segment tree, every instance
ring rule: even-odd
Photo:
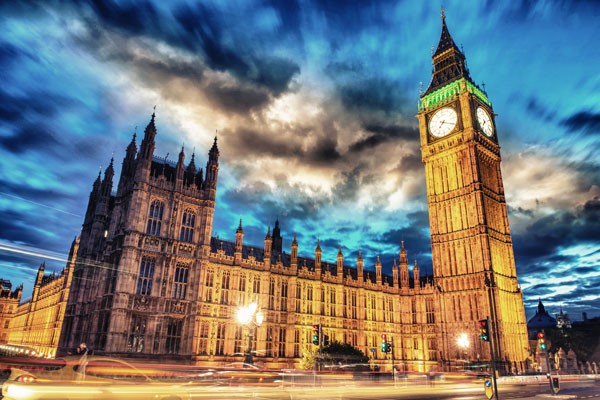
[[[302,358],[300,362],[300,368],[306,370],[311,370],[315,368],[315,364],[317,360],[318,351],[318,347],[310,344],[308,345],[304,345],[303,349]]]
[[[368,356],[363,353],[362,351],[347,343],[342,343],[338,341],[332,341],[329,345],[324,347],[322,351],[325,359],[330,363],[335,364],[368,364],[369,360]]]

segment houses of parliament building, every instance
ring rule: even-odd
[[[391,275],[385,274],[378,257],[373,268],[365,268],[362,256],[350,260],[340,250],[332,263],[322,260],[320,243],[309,244],[311,257],[299,256],[300,245],[294,236],[285,248],[278,220],[271,229],[266,223],[263,246],[245,245],[242,220],[228,242],[212,236],[220,156],[216,137],[204,169],[197,167],[194,154],[187,162],[183,148],[176,163],[154,156],[157,131],[155,113],[146,127],[138,150],[135,133],[126,150],[117,186],[113,187],[114,171],[113,160],[93,184],[80,236],[73,245],[74,260],[70,260],[70,284],[57,352],[63,355],[84,341],[99,354],[217,365],[242,360],[249,336],[256,361],[270,367],[297,367],[304,353],[312,344],[313,325],[320,325],[324,336],[357,347],[388,371],[391,359],[400,370],[417,371],[441,370],[457,359],[501,361],[504,369],[526,369],[527,333],[522,293],[518,284],[500,166],[501,160],[492,102],[470,77],[464,55],[453,41],[443,15],[441,37],[433,56],[432,81],[419,99],[418,115],[422,156],[425,169],[431,237],[433,276],[421,276],[417,262],[410,268],[406,245],[400,242],[398,262],[391,266]],[[256,302],[264,319],[245,326],[235,320],[238,308]],[[479,340],[478,320],[489,318],[493,353],[488,343]],[[456,339],[465,332],[472,345],[461,349]],[[381,335],[391,343],[391,354],[380,351]]]

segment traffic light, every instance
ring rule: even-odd
[[[545,335],[544,331],[538,331],[537,334],[537,339],[539,348],[543,351],[547,350],[547,345],[545,339]]]
[[[328,346],[330,344],[329,340],[329,336],[327,335],[323,335],[323,344],[324,346]]]
[[[386,334],[382,334],[381,337],[381,351],[385,353],[389,352],[391,350],[388,341],[387,343],[387,338]]]
[[[312,339],[312,343],[315,345],[319,345],[320,341],[320,325],[316,324],[312,326],[313,330]]]
[[[489,330],[488,319],[482,319],[484,320],[479,320],[478,323],[480,331],[480,336],[479,336],[482,341],[486,341],[489,342],[490,338],[489,334]]]

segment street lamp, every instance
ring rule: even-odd
[[[238,322],[246,327],[248,331],[248,341],[245,353],[244,363],[251,365],[253,364],[252,347],[253,328],[256,328],[261,325],[264,320],[264,315],[255,302],[253,302],[246,306],[239,307],[236,314],[236,318]]]
[[[465,368],[467,360],[467,350],[470,346],[470,342],[467,334],[465,333],[461,333],[457,340],[457,345],[461,348],[463,349],[464,358],[463,361],[463,370],[464,372]]]

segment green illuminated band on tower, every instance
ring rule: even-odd
[[[464,92],[465,90],[475,95],[483,102],[489,106],[491,106],[491,102],[488,100],[487,95],[476,86],[465,78],[461,78],[421,98],[418,105],[419,111],[434,107],[442,103],[444,103],[456,97],[460,93]]]

